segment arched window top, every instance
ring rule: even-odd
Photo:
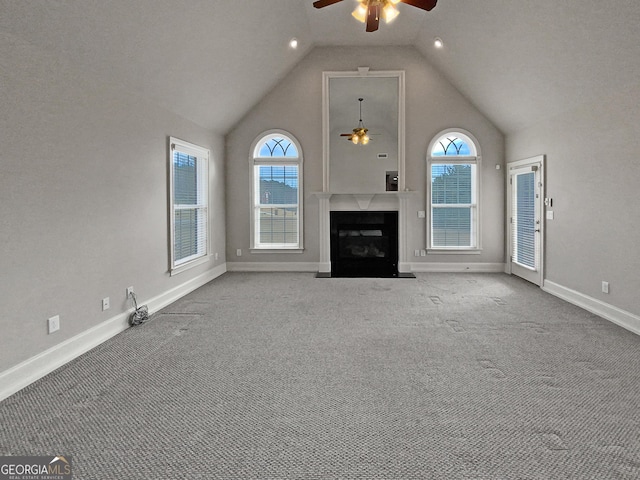
[[[264,136],[257,142],[254,151],[254,158],[298,158],[300,157],[298,149],[294,140],[285,134],[279,132],[277,133],[271,133]]]
[[[432,146],[430,154],[433,157],[477,157],[477,151],[475,143],[468,135],[458,131],[448,131],[437,138],[432,142]]]

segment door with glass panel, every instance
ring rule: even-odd
[[[539,157],[509,164],[509,179],[508,183],[509,203],[509,215],[508,222],[510,227],[509,252],[510,272],[538,285],[542,284],[542,277],[543,221],[541,217],[543,209],[542,178],[543,159]]]

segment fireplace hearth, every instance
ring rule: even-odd
[[[330,216],[330,233],[331,277],[398,277],[398,211],[331,211]]]

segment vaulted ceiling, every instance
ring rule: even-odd
[[[607,97],[640,82],[640,4],[637,0],[440,0],[434,11],[426,12],[400,3],[400,17],[372,34],[350,16],[356,1],[349,0],[318,10],[312,7],[313,0],[56,0],[0,1],[0,41],[19,41],[34,45],[95,80],[132,91],[196,123],[224,134],[315,46],[343,46],[414,45],[417,50],[506,134],[577,107],[595,97]],[[443,49],[432,48],[436,35],[444,41]],[[295,51],[287,45],[292,36],[300,41]]]

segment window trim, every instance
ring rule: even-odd
[[[459,128],[448,128],[435,135],[429,144],[427,153],[426,164],[427,179],[426,204],[426,241],[428,254],[452,254],[456,255],[467,254],[478,254],[482,253],[481,234],[482,217],[481,200],[481,184],[482,158],[478,141],[470,132]],[[475,179],[472,189],[475,201],[468,205],[474,210],[474,222],[472,222],[472,234],[474,239],[473,246],[466,247],[445,247],[433,245],[432,224],[433,213],[432,200],[432,188],[431,177],[433,164],[458,165],[475,165]],[[443,137],[454,134],[468,143],[471,148],[475,149],[476,155],[467,156],[447,155],[432,156],[432,151],[437,142]],[[463,207],[468,204],[455,204]]]
[[[211,241],[209,215],[210,210],[209,201],[209,169],[210,151],[204,147],[173,137],[169,137],[169,196],[168,200],[169,208],[169,232],[170,236],[169,253],[169,272],[171,276],[175,275],[201,264],[208,262],[211,254],[210,241]],[[203,190],[199,193],[202,198],[197,207],[204,209],[205,221],[205,239],[202,252],[176,261],[175,242],[175,218],[176,206],[174,202],[174,190],[175,184],[173,163],[175,150],[198,158],[197,167],[199,174],[198,188]]]
[[[303,234],[304,230],[303,187],[303,154],[301,146],[296,137],[289,132],[281,129],[272,129],[261,133],[252,142],[249,159],[250,169],[250,253],[303,253],[304,249]],[[297,221],[298,231],[298,245],[258,244],[257,239],[256,211],[258,207],[256,199],[255,167],[262,165],[298,166],[298,184],[297,199],[298,217]],[[293,143],[298,153],[298,157],[258,157],[258,148],[265,142],[275,137],[285,137]]]

